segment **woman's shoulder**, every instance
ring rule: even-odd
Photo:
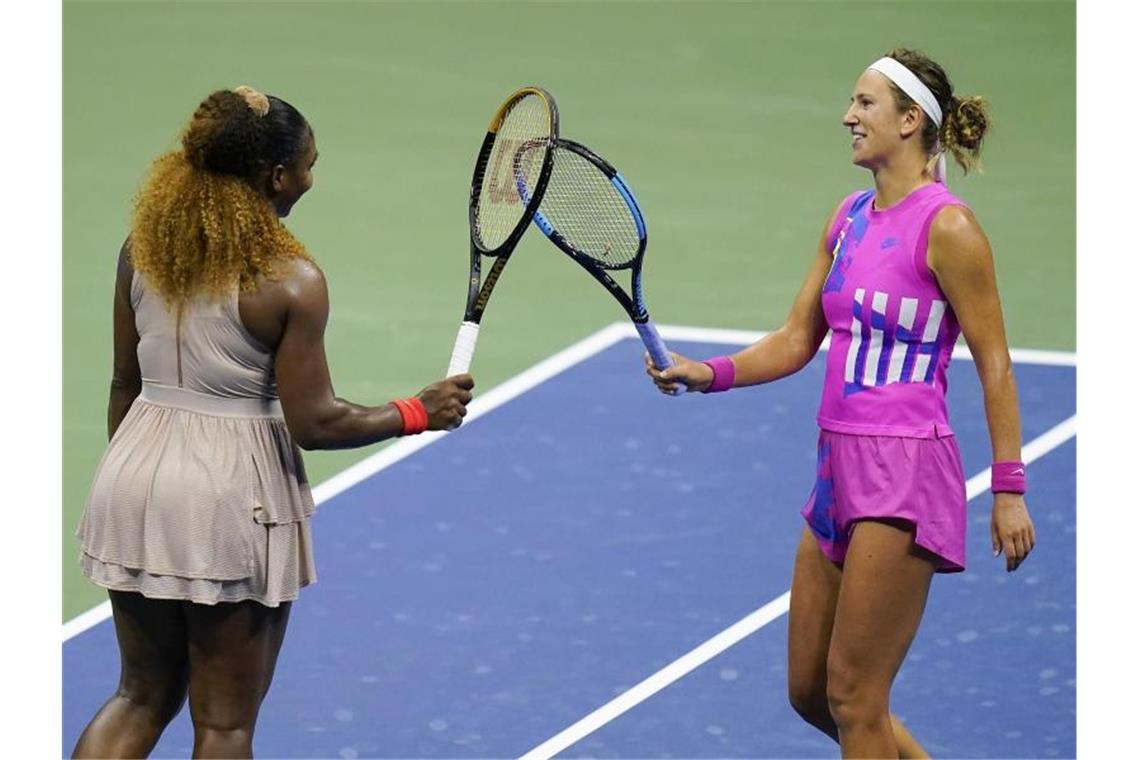
[[[241,293],[239,300],[242,315],[252,318],[256,315],[265,320],[274,321],[281,315],[288,313],[299,307],[303,308],[313,305],[327,304],[328,296],[324,273],[316,262],[308,258],[297,257],[279,262],[272,274],[263,276],[253,289]]]

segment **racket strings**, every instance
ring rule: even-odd
[[[562,149],[556,153],[554,168],[541,205],[541,212],[569,245],[608,269],[621,269],[633,262],[641,249],[637,225],[627,203],[609,178],[592,163],[573,151]]]
[[[522,219],[528,201],[534,194],[551,140],[552,118],[550,109],[544,98],[529,92],[513,103],[508,109],[496,134],[480,183],[480,193],[475,209],[475,231],[484,249],[492,251],[503,245]],[[523,185],[524,196],[520,196],[520,181]]]

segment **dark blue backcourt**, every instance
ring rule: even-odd
[[[624,339],[322,504],[314,523],[320,583],[302,592],[258,727],[254,750],[266,757],[519,757],[788,589],[802,506],[815,476],[815,413],[823,371],[823,356],[799,374],[770,386],[705,397],[668,398],[657,393],[642,371],[640,343]],[[1075,439],[1069,439],[1031,464],[1029,502],[1039,536],[1036,550],[1018,572],[1009,575],[989,550],[989,494],[971,500],[967,572],[936,578],[925,620],[894,690],[894,708],[936,757],[1073,757],[1075,753]],[[836,757],[839,748],[800,721],[786,702],[785,615],[562,752],[566,757]],[[115,686],[119,666],[111,623],[106,621],[64,643],[63,746],[68,753],[85,723]],[[1017,364],[1026,443],[1075,414],[1075,367]],[[979,384],[970,361],[954,361],[950,373],[951,410],[968,478],[987,467],[991,458]],[[193,739],[185,710],[161,741],[154,756],[189,756]],[[696,357],[724,353],[726,345],[675,343],[671,348]]]

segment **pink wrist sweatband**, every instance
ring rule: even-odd
[[[1001,461],[992,463],[991,472],[991,491],[995,493],[1004,492],[1022,494],[1027,492],[1026,471],[1024,463],[1020,461]]]
[[[735,365],[729,356],[718,356],[703,362],[713,370],[713,380],[703,393],[721,392],[733,388],[735,379]]]

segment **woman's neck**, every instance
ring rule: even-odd
[[[900,164],[883,166],[873,171],[875,190],[874,209],[883,210],[895,205],[916,189],[933,183],[934,179],[926,169],[925,161],[908,160]]]

